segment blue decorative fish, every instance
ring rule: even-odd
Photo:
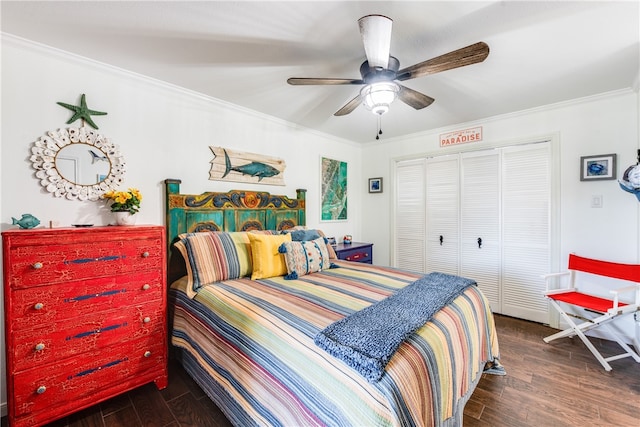
[[[35,227],[39,225],[41,223],[40,222],[36,217],[32,215],[27,213],[28,214],[23,214],[20,220],[16,220],[18,219],[12,217],[12,224],[14,225],[18,224],[20,228],[25,229],[30,229]]]
[[[280,174],[279,170],[271,166],[264,163],[254,161],[245,165],[237,166],[232,166],[231,162],[226,150],[223,150],[225,155],[225,172],[222,177],[223,178],[227,176],[230,171],[235,171],[245,175],[247,175],[260,178],[257,180],[260,181],[266,177],[270,177]]]

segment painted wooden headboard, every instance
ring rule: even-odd
[[[183,261],[181,255],[173,257],[171,247],[178,235],[189,232],[213,231],[283,230],[299,225],[306,225],[305,204],[306,189],[296,189],[296,200],[282,195],[275,195],[265,192],[242,190],[234,190],[227,192],[206,192],[198,195],[180,194],[181,179],[165,179],[166,227],[169,262],[169,281],[181,273]]]

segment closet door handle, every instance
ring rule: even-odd
[[[440,235],[439,238],[439,242],[441,246],[443,243],[443,235]]]
[[[479,237],[477,240],[479,250],[480,248],[481,250],[482,242],[482,238]]]

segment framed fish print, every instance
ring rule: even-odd
[[[321,221],[342,221],[348,219],[347,210],[347,163],[342,161],[321,157]]]
[[[252,153],[241,152],[227,148],[209,146],[215,157],[209,162],[211,163],[209,180],[214,180],[273,185],[285,185],[284,178],[284,171],[286,167],[285,161],[279,158]]]
[[[584,156],[580,158],[580,180],[583,181],[606,180],[616,180],[616,154],[604,154],[606,155]]]

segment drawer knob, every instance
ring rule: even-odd
[[[149,323],[151,321],[150,317],[145,317],[143,320],[144,323]]]
[[[150,357],[151,356],[151,352],[149,351],[145,351],[144,356],[146,358]]]
[[[142,288],[144,290],[148,290],[152,287],[148,284],[144,284]]]
[[[39,343],[35,346],[35,350],[37,351],[41,351],[45,349],[45,344],[43,343]]]
[[[33,264],[32,263],[32,267],[35,269],[39,269],[43,268],[43,264],[41,262],[37,262]]]
[[[41,303],[37,303],[34,305],[34,309],[37,310],[39,310],[43,309],[44,305]]]
[[[39,394],[43,394],[46,390],[46,387],[43,385],[42,385],[38,387],[36,391],[38,395]]]
[[[150,253],[149,255],[149,252],[146,251],[142,253],[142,257],[145,258],[149,257]]]

